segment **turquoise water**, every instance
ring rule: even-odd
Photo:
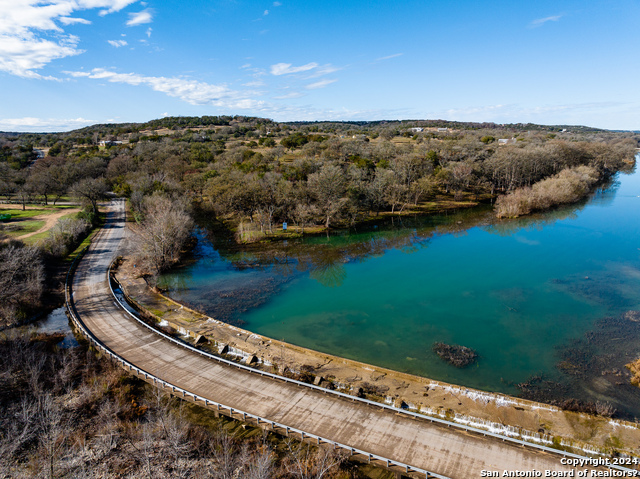
[[[503,221],[494,219],[488,207],[439,216],[389,221],[332,235],[241,251],[229,249],[226,243],[201,234],[193,261],[161,279],[173,297],[203,309],[211,315],[231,322],[244,321],[243,327],[254,332],[332,354],[450,382],[487,390],[517,393],[515,385],[541,373],[561,382],[574,380],[562,376],[557,367],[560,349],[584,337],[602,318],[640,309],[640,173],[618,175],[616,181],[581,204],[524,219]],[[460,344],[477,350],[479,361],[467,369],[458,369],[440,360],[431,349],[435,341]],[[592,354],[599,353],[596,343]]]

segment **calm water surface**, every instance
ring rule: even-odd
[[[582,204],[519,220],[497,221],[487,207],[447,215],[410,219],[399,219],[329,236],[275,245],[258,250],[231,251],[223,241],[201,233],[193,261],[161,279],[174,298],[202,308],[211,315],[228,321],[243,321],[245,329],[332,354],[450,382],[487,390],[517,393],[516,385],[538,374],[562,383],[576,380],[558,369],[561,351],[591,332],[602,318],[619,315],[630,310],[640,310],[640,173],[620,174],[612,185],[600,190]],[[466,369],[458,369],[443,362],[431,350],[435,341],[460,344],[477,350],[480,361]],[[595,378],[582,378],[588,398],[620,402],[610,384]],[[591,342],[590,355],[611,353],[610,343]],[[630,355],[634,346],[630,343],[621,349]]]

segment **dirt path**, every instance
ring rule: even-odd
[[[29,221],[35,220],[38,221],[44,221],[45,223],[41,228],[34,232],[11,238],[11,239],[22,240],[27,238],[47,231],[53,227],[57,221],[57,220],[66,215],[79,212],[80,208],[72,208],[70,209],[65,209],[55,213],[38,215],[29,218]],[[20,205],[2,205],[2,209],[12,209],[16,206],[21,207]],[[25,209],[42,209],[37,207],[28,207]]]

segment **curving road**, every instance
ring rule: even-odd
[[[114,300],[107,281],[108,268],[115,255],[124,233],[124,202],[115,201],[110,204],[105,226],[79,264],[73,280],[72,303],[81,322],[104,346],[120,357],[162,380],[205,398],[321,437],[450,478],[468,478],[481,477],[481,471],[542,471],[568,471],[572,469],[561,465],[561,456],[450,428],[424,420],[413,418],[354,401],[265,377],[211,360],[162,338],[138,323],[125,313]]]

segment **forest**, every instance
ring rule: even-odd
[[[66,257],[99,220],[98,204],[109,193],[128,198],[137,233],[136,252],[146,271],[153,277],[176,262],[188,241],[195,218],[207,217],[233,232],[238,243],[282,238],[282,224],[288,223],[287,235],[313,234],[328,229],[346,227],[381,216],[428,214],[485,203],[495,203],[495,216],[509,218],[579,200],[620,169],[632,169],[640,135],[629,132],[613,132],[582,127],[426,121],[277,123],[266,118],[224,117],[168,117],[141,124],[97,125],[65,133],[38,134],[0,133],[0,199],[23,209],[28,205],[50,206],[76,202],[84,208],[78,215],[65,217],[38,243],[25,245],[11,237],[12,222],[0,222],[0,235],[8,235],[0,248],[1,264],[0,278],[8,278],[0,305],[0,319],[7,325],[27,317],[29,308],[36,306],[51,264]]]

